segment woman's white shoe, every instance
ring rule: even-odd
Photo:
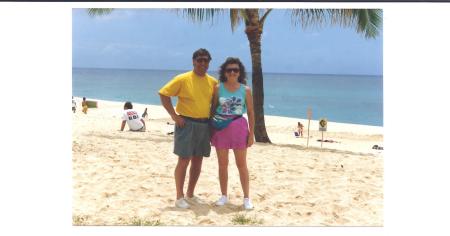
[[[227,196],[223,195],[218,199],[220,200],[216,201],[215,205],[217,206],[221,206],[225,205],[228,201],[228,200]]]
[[[181,198],[175,201],[175,206],[179,208],[186,209],[190,207],[190,206],[186,201],[184,198]]]
[[[244,198],[244,209],[247,210],[252,210],[254,207],[250,199],[248,198]]]

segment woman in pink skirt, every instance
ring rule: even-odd
[[[246,85],[246,77],[245,68],[238,58],[227,58],[225,62],[220,66],[219,77],[220,83],[215,87],[213,96],[212,109],[212,121],[213,129],[211,141],[216,150],[218,158],[220,187],[222,195],[216,203],[216,205],[221,206],[225,205],[228,201],[227,189],[228,175],[228,159],[229,149],[233,150],[237,167],[239,171],[240,180],[244,195],[243,205],[245,210],[249,210],[253,209],[253,205],[249,197],[249,176],[246,159],[247,150],[254,142],[254,117],[253,102],[250,88]],[[246,111],[249,122],[242,116]]]

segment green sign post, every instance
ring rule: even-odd
[[[326,118],[321,118],[319,122],[319,131],[321,131],[322,135],[321,143],[321,147],[322,149],[323,141],[324,141],[323,136],[323,131],[324,133],[327,129],[327,122]]]

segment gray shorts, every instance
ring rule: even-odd
[[[210,142],[210,130],[209,123],[205,122],[198,122],[186,119],[185,119],[185,126],[182,128],[175,126],[174,141],[174,154],[175,154],[182,158],[189,158],[194,156],[199,157],[209,157],[211,149]]]

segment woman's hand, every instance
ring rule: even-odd
[[[253,134],[249,134],[247,143],[247,147],[251,147],[254,143],[254,135]]]

